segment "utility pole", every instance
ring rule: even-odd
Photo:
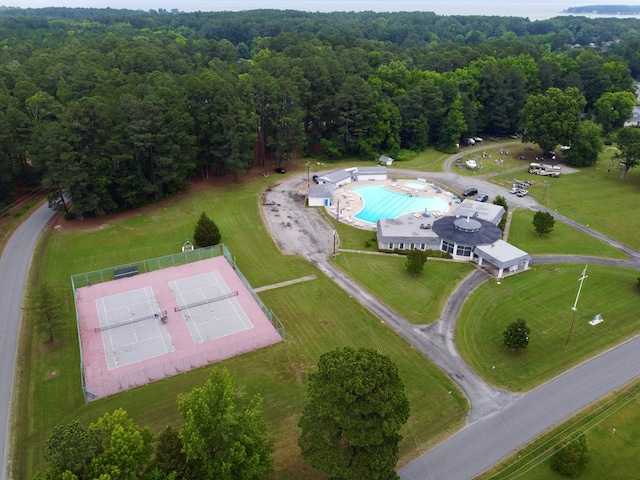
[[[574,304],[572,308],[573,312],[573,316],[568,336],[565,343],[565,347],[568,345],[572,332],[573,327],[575,322],[577,307],[577,305],[581,291],[584,281],[588,276],[586,273],[588,264],[585,267],[579,280],[580,283]]]
[[[310,166],[311,164],[308,160],[305,165],[306,165],[307,169],[307,185],[309,188],[310,184]]]

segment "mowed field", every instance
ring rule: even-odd
[[[281,255],[263,226],[259,211],[259,193],[269,185],[269,178],[261,177],[239,183],[198,184],[187,193],[120,217],[114,216],[78,223],[60,221],[59,226],[46,234],[37,254],[31,281],[50,283],[64,300],[64,323],[57,333],[55,345],[47,345],[45,336],[36,331],[28,314],[23,326],[16,417],[16,441],[12,466],[15,479],[31,479],[36,471],[45,468],[43,456],[45,441],[53,428],[77,419],[86,425],[106,412],[123,407],[137,423],[158,432],[168,424],[179,426],[177,396],[203,383],[213,367],[207,367],[88,404],[84,403],[81,387],[79,351],[70,279],[73,274],[177,252],[185,240],[191,238],[197,218],[203,210],[216,222],[239,267],[254,288],[314,274],[315,280],[263,292],[260,296],[287,327],[286,342],[223,362],[249,394],[259,393],[264,399],[265,416],[276,445],[276,479],[323,478],[302,460],[297,445],[297,421],[304,403],[307,373],[323,352],[345,345],[373,347],[391,356],[398,366],[411,403],[411,418],[403,431],[402,460],[407,461],[460,426],[469,407],[456,386],[432,364],[307,262],[298,257]]]
[[[65,299],[65,325],[52,348],[26,321],[21,358],[22,382],[19,399],[18,442],[14,462],[15,478],[32,478],[34,470],[43,468],[43,443],[53,427],[77,418],[86,425],[107,411],[123,406],[137,422],[159,432],[166,424],[180,425],[176,410],[177,396],[204,382],[211,368],[205,368],[86,405],[81,395],[78,348],[69,278],[71,274],[173,253],[191,236],[198,217],[203,210],[216,222],[239,267],[255,288],[312,274],[317,280],[263,292],[261,298],[287,326],[287,342],[223,362],[250,394],[259,393],[264,397],[265,415],[277,446],[275,478],[323,478],[299,457],[296,422],[303,406],[306,374],[323,352],[340,345],[373,346],[390,355],[399,366],[413,409],[401,444],[402,464],[462,425],[467,406],[458,389],[432,365],[309,264],[300,258],[280,255],[264,228],[259,212],[259,194],[273,179],[261,177],[239,183],[197,184],[189,192],[125,216],[98,219],[81,225],[61,223],[62,228],[50,232],[37,258],[34,281],[49,281]],[[469,298],[457,334],[461,352],[488,349],[471,362],[490,382],[523,391],[600,350],[638,332],[635,317],[625,324],[638,298],[633,285],[638,272],[623,269],[589,268],[589,273],[598,274],[609,303],[630,296],[613,311],[598,303],[580,305],[579,321],[589,320],[592,309],[606,318],[603,330],[576,328],[568,356],[554,356],[553,342],[563,344],[568,327],[566,311],[571,307],[582,265],[541,266],[498,285],[486,283]],[[435,320],[449,294],[472,267],[461,263],[445,271],[440,268],[451,263],[430,259],[421,278],[406,276],[405,258],[341,252],[336,263],[404,317],[418,324]],[[544,203],[573,218],[589,217],[591,227],[631,245],[636,238],[620,226],[607,232],[607,226],[625,218],[627,228],[637,229],[640,217],[616,207],[640,191],[639,172],[632,171],[624,182],[602,165],[550,181]],[[531,235],[530,212],[516,212],[509,240],[532,253],[580,254],[624,258],[616,250],[560,224],[549,237],[541,239]],[[505,355],[500,343],[505,324],[524,313],[535,322],[535,342],[524,356]],[[347,228],[339,233],[345,248],[375,250],[374,233]],[[582,181],[610,189],[594,204],[590,202],[572,202],[573,195],[589,193]],[[542,200],[544,186],[535,184],[530,194]],[[371,277],[381,271],[394,281],[388,283]],[[492,367],[497,357],[502,363],[499,378]],[[463,321],[481,311],[481,321]],[[553,195],[560,185],[566,190],[565,195]],[[535,351],[547,341],[553,344],[542,351]],[[507,183],[513,174],[495,180]],[[528,374],[520,379],[523,365]],[[407,167],[421,168],[417,161]],[[568,306],[563,295],[571,296]],[[544,300],[550,290],[554,297]]]

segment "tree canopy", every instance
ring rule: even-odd
[[[554,228],[555,220],[551,214],[543,211],[539,211],[534,214],[533,223],[536,233],[541,237],[546,234],[551,232]]]
[[[625,178],[629,170],[639,165],[640,163],[640,129],[632,128],[625,128],[620,131],[617,136],[617,145],[619,152],[613,157],[620,161],[623,167],[623,172],[621,178]]]
[[[504,345],[511,350],[518,350],[527,348],[529,341],[530,328],[527,326],[526,321],[522,318],[519,319],[511,323],[503,333],[504,341]]]
[[[227,175],[236,181],[253,166],[277,165],[295,161],[299,156],[376,158],[381,154],[407,158],[428,146],[451,152],[464,136],[514,134],[520,125],[526,137],[548,151],[558,144],[575,146],[585,135],[577,135],[580,115],[591,116],[608,131],[626,120],[633,93],[633,75],[640,71],[638,55],[640,20],[560,17],[552,20],[532,22],[524,18],[468,16],[442,17],[426,12],[372,13],[314,13],[268,10],[204,13],[86,9],[31,9],[5,8],[0,13],[4,41],[0,79],[0,204],[8,204],[21,192],[44,185],[53,204],[68,198],[75,215],[98,215],[130,209],[184,190],[193,179]]]
[[[221,370],[215,369],[202,387],[198,387],[182,397],[179,402],[179,411],[184,421],[179,433],[187,460],[192,466],[196,474],[193,479],[207,479],[234,480],[238,479],[257,480],[266,478],[273,468],[272,452],[273,444],[267,434],[266,425],[262,416],[262,399],[257,395],[247,401],[244,393],[235,386],[231,374],[225,369]]]
[[[389,357],[369,348],[344,347],[322,354],[315,370],[310,374],[307,389],[308,399],[299,422],[301,433],[299,441],[303,456],[315,468],[334,478],[353,480],[385,480],[397,478],[395,469],[398,459],[398,444],[401,438],[399,431],[409,417],[409,403],[406,397],[403,383],[394,364]]]

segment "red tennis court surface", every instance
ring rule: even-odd
[[[273,326],[254,297],[224,256],[217,257],[76,289],[76,300],[82,355],[85,396],[88,401],[97,399],[168,377],[282,341],[282,337]]]

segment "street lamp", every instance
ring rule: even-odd
[[[546,180],[544,180],[545,187],[543,195],[542,201],[546,201],[545,200],[547,196],[548,181]]]
[[[311,164],[308,160],[305,165],[306,165],[307,169],[307,185],[309,188],[310,184],[310,166]]]

